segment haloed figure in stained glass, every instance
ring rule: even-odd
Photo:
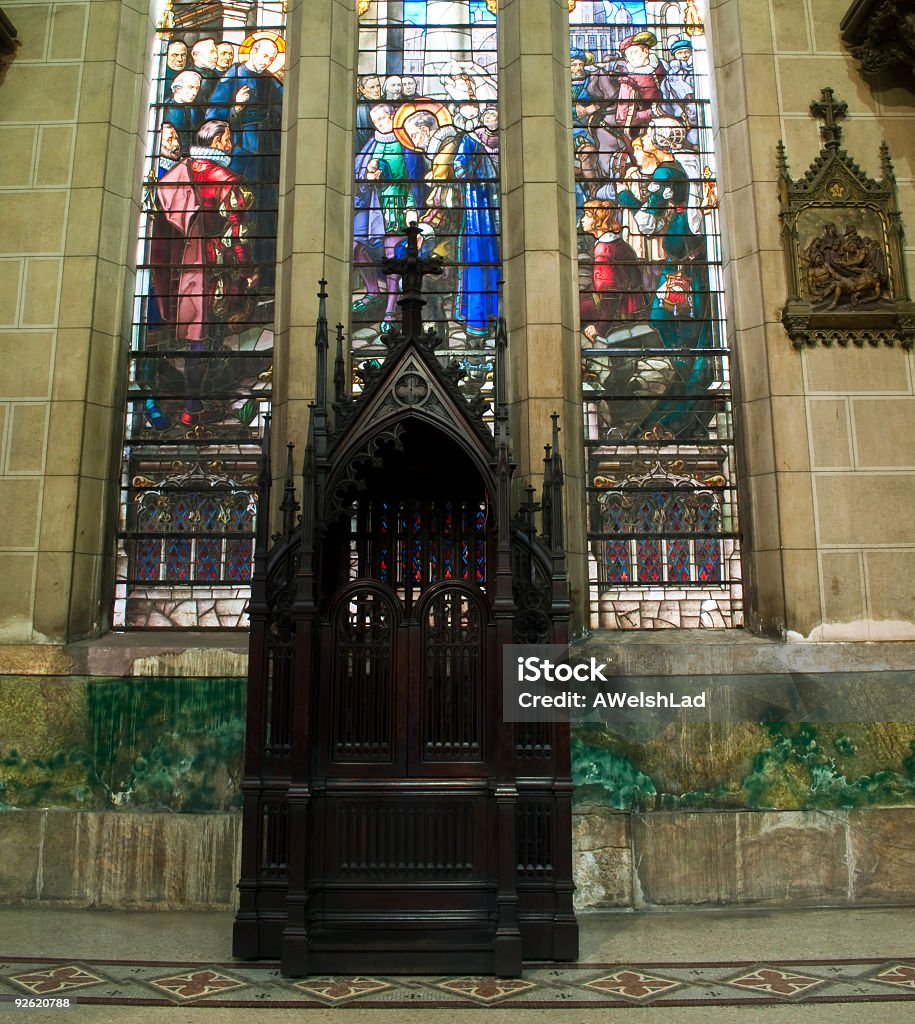
[[[356,158],[355,172],[354,263],[364,283],[366,293],[354,302],[353,309],[358,315],[378,311],[383,324],[391,324],[396,318],[399,293],[397,276],[386,276],[386,294],[382,295],[377,265],[382,257],[394,257],[399,243],[404,240],[407,224],[416,221],[421,191],[419,183],[426,172],[422,159],[398,139],[394,132],[394,116],[397,108],[393,103],[382,102],[369,106],[369,117],[374,129],[372,137],[365,143]]]
[[[465,326],[468,335],[486,335],[490,327],[490,321],[498,315],[497,300],[498,262],[499,258],[497,210],[497,172],[486,146],[472,133],[456,129],[440,104],[435,112],[408,104],[398,112],[398,123],[416,150],[423,153],[431,165],[428,178],[432,186],[426,198],[422,220],[437,228],[452,209],[461,210],[460,221],[457,225],[456,253],[460,268],[454,314],[456,320]]]
[[[427,286],[424,317],[434,325],[444,348],[475,353],[465,372],[477,375],[477,384],[488,387],[490,366],[484,353],[497,312],[497,283],[499,276],[499,126],[495,5],[478,0],[448,2],[407,0],[402,4],[370,5],[361,24],[356,124],[359,149],[354,168],[354,264],[353,345],[384,355],[379,341],[397,315],[400,281],[383,273],[383,258],[401,251],[405,226],[413,219],[420,225],[423,254],[441,256],[445,273]]]
[[[285,49],[285,42],[277,33],[264,31],[250,35],[239,47],[240,63],[231,63],[212,92],[205,118],[225,120],[230,124],[233,143],[231,169],[252,184],[255,214],[253,252],[254,259],[261,265],[262,286],[272,288],[274,279],[275,247],[274,238],[278,193],[283,87],[271,70],[280,61]]]
[[[280,0],[215,5],[206,0],[183,0],[167,10],[156,34],[151,126],[143,175],[144,195],[130,359],[115,611],[118,626],[244,626],[253,549],[254,483],[272,380],[275,247],[281,125],[284,7]]]
[[[212,92],[206,114],[207,119],[221,119],[230,123],[233,135],[232,169],[251,182],[278,180],[279,140],[282,101],[282,86],[269,69],[279,56],[281,39],[273,34],[262,33],[242,44],[241,53],[245,55],[244,63],[230,64]]]

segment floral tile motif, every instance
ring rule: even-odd
[[[205,969],[148,980],[148,984],[165,992],[183,1002],[202,998],[224,992],[246,987],[243,982],[211,969]]]
[[[753,963],[741,962],[631,964],[582,962],[566,966],[528,965],[523,978],[501,979],[490,976],[324,976],[295,979],[281,977],[277,964],[192,963],[137,961],[81,962],[77,960],[0,957],[0,992],[40,996],[77,994],[90,1002],[111,1005],[143,1005],[153,995],[173,1005],[239,1007],[261,1006],[294,1007],[384,1007],[390,1010],[433,1006],[510,1008],[518,1005],[550,1009],[572,1005],[589,1007],[660,1006],[675,1001],[678,1005],[707,1006],[835,1003],[910,1002],[915,1006],[915,960],[875,959]]]
[[[62,992],[102,983],[105,979],[90,973],[80,966],[74,965],[67,965],[44,970],[9,976],[9,980],[37,995]]]
[[[333,1005],[368,994],[373,994],[393,987],[392,985],[379,979],[363,976],[329,976],[309,979],[293,983],[293,987]]]
[[[641,971],[630,969],[620,969],[609,975],[586,983],[586,987],[623,996],[627,998],[642,1001],[679,986],[679,982],[647,974]]]
[[[803,975],[791,970],[768,967],[761,967],[754,971],[729,979],[728,984],[760,992],[789,997],[809,990],[825,983],[823,979]]]
[[[908,964],[898,964],[892,967],[884,969],[874,975],[873,980],[887,984],[911,989],[915,990],[915,966]]]
[[[505,999],[530,990],[536,987],[534,983],[520,979],[504,979],[488,976],[454,978],[438,983],[437,987],[450,992],[473,999],[481,1003],[488,1004],[498,1000]]]

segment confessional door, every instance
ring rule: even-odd
[[[339,587],[329,600],[321,631],[320,664],[313,701],[312,796],[308,924],[310,970],[335,970],[357,950],[378,970],[491,970],[496,920],[498,833],[494,795],[500,713],[497,650],[486,577],[491,534],[482,497],[443,492],[440,482],[424,490],[422,474],[414,474],[397,496],[386,497],[379,480],[370,498],[355,504],[346,526],[330,536],[325,557],[340,557]]]

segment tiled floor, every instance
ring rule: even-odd
[[[915,1021],[915,908],[622,914],[594,914],[581,917],[581,960],[575,965],[529,965],[522,979],[505,982],[490,978],[365,976],[355,970],[349,977],[282,979],[274,965],[233,962],[230,952],[231,915],[216,913],[141,913],[0,908],[0,996],[77,999],[74,1016],[61,1017],[62,1009],[17,1009],[14,1003],[0,1000],[0,1022],[73,1020],[90,1024],[118,1021],[221,1024],[222,1019],[267,1024],[286,1017],[311,1024],[337,1018],[392,1024],[415,1015],[419,1024],[453,1024],[499,1013],[509,1023],[591,1024],[616,1011],[638,1008],[654,1022],[744,1022],[770,1024],[813,1022],[887,1024]]]

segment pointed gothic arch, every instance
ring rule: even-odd
[[[524,958],[572,959],[577,955],[577,928],[571,901],[571,796],[568,725],[506,723],[502,701],[502,651],[509,643],[567,641],[569,609],[561,526],[562,469],[553,447],[547,452],[541,533],[535,529],[533,501],[513,519],[506,391],[504,323],[498,331],[495,364],[495,432],[483,420],[482,407],[463,396],[454,367],[444,369],[435,353],[436,336],[422,333],[420,277],[436,268],[420,260],[415,227],[402,265],[404,329],[388,338],[389,355],[355,399],[345,395],[337,372],[332,428],[326,393],[326,319],[321,310],[317,338],[317,389],[303,465],[300,520],[290,457],[283,500],[283,531],[271,546],[264,521],[259,524],[253,590],[241,900],[233,942],[237,956],[280,957],[284,973],[340,972],[358,955],[361,969],[394,972],[470,971],[517,976]],[[265,462],[258,487],[262,509],[269,502],[270,470]]]

